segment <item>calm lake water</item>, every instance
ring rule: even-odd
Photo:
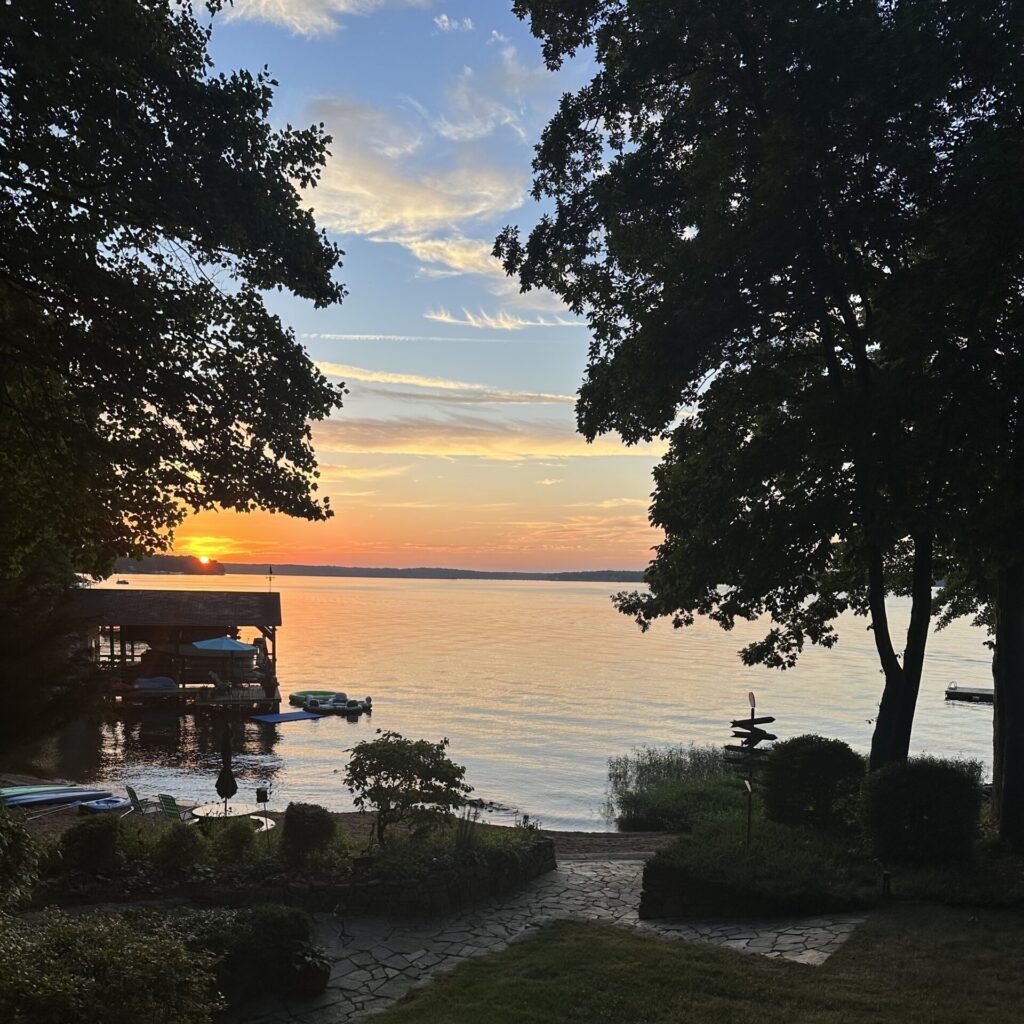
[[[283,696],[297,689],[337,689],[374,699],[374,715],[353,722],[337,717],[272,726],[249,722],[235,726],[236,770],[242,796],[269,782],[274,808],[293,800],[317,802],[339,811],[352,808],[340,775],[352,744],[386,728],[414,738],[451,738],[451,757],[465,765],[476,796],[525,811],[553,829],[602,829],[607,759],[641,744],[726,743],[731,719],[748,714],[747,691],[756,691],[759,713],[774,715],[780,739],[809,731],[841,738],[866,751],[882,682],[866,622],[851,616],[840,624],[840,644],[832,650],[808,649],[796,670],[777,672],[742,667],[735,651],[762,632],[756,624],[741,624],[730,634],[707,622],[681,632],[662,622],[645,635],[609,604],[615,584],[278,577],[284,624],[279,634],[279,677]],[[18,766],[78,780],[134,785],[141,793],[169,792],[187,801],[213,801],[222,727],[216,719],[154,712],[84,720],[18,758]],[[992,707],[947,705],[942,698],[946,684],[991,686],[989,659],[982,632],[963,621],[932,637],[916,719],[914,751],[990,759]],[[217,577],[131,576],[136,589],[260,589],[260,576]],[[904,626],[908,609],[893,603],[894,624]]]

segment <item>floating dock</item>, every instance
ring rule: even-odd
[[[963,687],[952,681],[946,688],[945,697],[946,701],[955,701],[971,703],[983,703],[992,704],[994,700],[994,692],[993,688],[971,687]]]

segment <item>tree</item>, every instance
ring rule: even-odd
[[[993,469],[960,395],[965,376],[984,393],[984,330],[1021,280],[1001,267],[996,296],[982,290],[984,267],[972,266],[992,227],[1001,241],[1012,228],[992,221],[1001,203],[1016,226],[1019,204],[992,153],[1020,136],[1016,22],[1009,2],[957,9],[924,0],[742,3],[516,0],[516,14],[530,18],[551,68],[582,47],[592,47],[599,67],[591,83],[564,98],[536,150],[534,193],[555,203],[524,243],[512,228],[500,235],[494,251],[525,288],[549,286],[591,324],[594,340],[576,412],[586,437],[616,429],[628,443],[665,433],[671,449],[656,474],[652,520],[667,532],[646,575],[651,595],[619,595],[619,606],[645,623],[662,614],[683,626],[706,613],[728,628],[737,617],[772,616],[770,636],[742,652],[749,661],[791,665],[805,641],[834,643],[833,619],[846,608],[868,614],[885,680],[872,748],[872,767],[906,758],[929,627],[932,579],[962,556],[972,514],[969,494]],[[913,609],[902,658],[897,653],[884,604],[888,594],[910,594]],[[998,247],[1009,268],[1019,267],[1019,244]],[[1007,418],[985,417],[994,434],[1005,438]]]
[[[297,190],[316,184],[329,141],[321,127],[272,129],[268,120],[275,82],[268,71],[213,73],[208,50],[211,28],[200,24],[190,5],[164,0],[60,0],[44,4],[16,0],[0,8],[0,380],[0,467],[5,483],[0,534],[0,577],[18,576],[27,554],[44,542],[63,545],[78,571],[101,575],[117,555],[164,548],[185,512],[219,505],[245,511],[258,507],[312,519],[329,516],[328,501],[314,498],[316,466],[308,426],[340,405],[342,390],[328,384],[286,327],[265,307],[263,292],[287,289],[322,306],[341,301],[345,289],[332,278],[342,255],[316,227]]]
[[[445,753],[450,741],[446,738],[436,743],[425,740],[410,740],[395,732],[378,730],[379,738],[358,743],[352,750],[344,778],[358,810],[372,809],[376,815],[376,837],[378,842],[384,842],[388,828],[399,823],[410,823],[418,827],[429,827],[441,821],[450,819],[455,808],[462,806],[472,788],[464,783],[465,767],[453,763]]]

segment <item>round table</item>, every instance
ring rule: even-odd
[[[226,810],[223,800],[219,802],[196,806],[192,810],[192,814],[203,819],[231,818],[258,815],[262,817],[264,812],[262,805],[228,801]]]

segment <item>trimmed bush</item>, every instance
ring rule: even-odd
[[[56,911],[48,911],[30,920],[0,919],[0,1021],[11,1024],[208,1024],[219,1003],[214,990],[210,957],[187,950],[179,938],[138,930],[122,917],[92,914],[72,917]]]
[[[781,823],[830,829],[841,817],[844,810],[849,812],[864,778],[866,761],[842,740],[808,734],[775,743],[763,762],[764,801],[767,818]]]
[[[862,804],[865,830],[870,837],[876,854],[881,860],[905,863],[943,863],[971,859],[979,832],[982,766],[980,762],[916,758],[903,765],[889,765],[869,775],[864,784]]]
[[[67,871],[89,877],[111,873],[119,864],[121,847],[120,822],[117,816],[108,814],[80,818],[62,834],[59,847],[64,866]]]
[[[281,852],[285,859],[297,863],[305,863],[315,854],[325,851],[331,844],[336,832],[336,822],[332,815],[323,806],[301,803],[290,803],[286,809],[281,840]]]
[[[174,875],[184,874],[197,865],[203,863],[206,858],[206,843],[198,826],[174,822],[163,830],[153,846],[151,855],[154,865],[162,872]]]
[[[645,866],[640,918],[690,916],[751,916],[775,914],[824,913],[863,905],[868,901],[875,881],[865,868],[847,860],[838,844],[822,832],[765,821],[756,821],[751,846],[745,846],[745,828],[739,818],[709,818],[690,835],[657,852]]]
[[[246,817],[229,820],[220,824],[213,836],[213,843],[218,861],[230,865],[239,863],[249,859],[255,849],[256,839],[256,831],[251,820]]]
[[[188,950],[213,957],[218,988],[230,999],[247,998],[256,995],[284,995],[293,990],[296,980],[294,976],[305,960],[316,957],[309,943],[312,931],[311,919],[307,913],[296,908],[274,904],[260,904],[244,910],[178,908],[167,913],[141,912],[134,917],[145,928],[170,935],[184,943]]]
[[[4,805],[0,801],[0,912],[19,903],[27,897],[37,876],[38,860],[37,848],[23,822],[11,817]]]

